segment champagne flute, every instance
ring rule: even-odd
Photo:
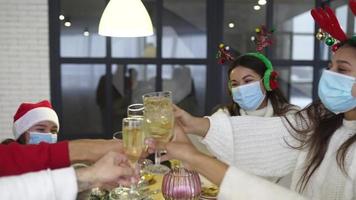
[[[134,117],[143,118],[144,112],[144,105],[142,104],[136,103],[138,104],[132,104],[128,106],[127,111],[127,117],[131,117],[136,118]]]
[[[145,139],[143,129],[143,119],[141,118],[124,118],[123,121],[123,130],[122,135],[123,141],[123,145],[125,153],[128,157],[130,163],[134,168],[137,163],[141,156],[141,155],[145,148],[144,139]],[[129,193],[130,199],[138,199],[140,198],[140,194],[136,188],[136,184],[131,184],[131,188]]]
[[[164,145],[169,142],[173,135],[174,117],[173,113],[172,100],[172,93],[169,91],[165,91],[161,92],[156,92],[148,93],[143,95],[144,109],[144,125],[146,134],[147,134],[158,142],[157,148],[155,152],[155,165],[152,166],[150,170],[153,173],[160,174],[164,174],[168,172],[169,168],[165,166],[160,164],[161,158],[161,153],[164,149]]]
[[[138,161],[138,165],[140,169],[140,180],[138,184],[139,187],[145,186],[148,182],[153,175],[153,174],[149,172],[151,171],[146,169],[153,165],[152,161],[148,159],[143,159]],[[128,117],[139,118],[144,119],[144,105],[140,103],[135,103],[137,104],[132,104],[128,106],[127,111],[127,115]],[[145,149],[149,148],[146,145]]]

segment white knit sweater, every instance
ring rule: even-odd
[[[275,114],[274,113],[272,105],[270,101],[268,101],[267,106],[261,109],[253,111],[246,111],[242,109],[240,109],[240,112],[241,116],[246,116],[244,115],[253,116],[267,117],[271,117]],[[203,138],[200,136],[195,135],[191,135],[189,134],[188,136],[190,140],[199,151],[207,155],[211,156],[211,154],[209,150],[202,142]],[[226,109],[228,108],[222,108],[217,111],[218,112],[223,112],[227,114],[228,115],[230,115],[228,110]],[[274,182],[280,177],[276,178],[270,177],[272,178],[267,178],[270,180]]]
[[[282,200],[305,200],[305,198],[293,191],[255,176],[245,172],[235,167],[230,166],[226,172],[224,176],[223,180],[220,186],[220,190],[217,198],[220,200]]]
[[[231,117],[222,112],[218,112],[209,118],[210,122],[210,128],[203,142],[207,145],[214,155],[224,162],[256,175],[263,176],[281,177],[293,171],[293,175],[291,188],[295,191],[297,182],[301,176],[305,162],[306,152],[295,150],[289,147],[285,141],[293,145],[297,144],[284,125],[281,118],[277,117],[266,118],[260,117]],[[336,160],[336,152],[340,145],[356,132],[356,121],[344,121],[343,125],[335,132],[330,141],[327,152],[323,161],[318,169],[311,178],[303,195],[314,200],[349,200],[356,199],[356,159],[355,144],[351,146],[346,159],[346,168],[349,174],[349,178],[345,176],[338,167]]]
[[[0,200],[18,200],[22,199],[31,200],[72,200],[76,199],[78,188],[75,170],[71,167],[53,170],[44,170],[36,172],[27,173],[19,175],[14,176],[0,177]]]

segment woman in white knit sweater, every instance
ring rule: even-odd
[[[164,157],[164,159],[178,159],[184,162],[185,166],[189,168],[193,168],[206,177],[213,183],[221,187],[218,197],[219,200],[229,200],[242,199],[249,200],[305,200],[302,196],[285,188],[245,172],[233,166],[230,166],[216,159],[206,155],[200,152],[196,149],[188,138],[186,134],[185,135],[179,125],[175,127],[175,138],[173,142],[166,144],[167,153]]]
[[[192,133],[205,137],[204,141],[212,151],[215,156],[226,163],[260,176],[274,176],[278,177],[293,172],[292,189],[312,199],[323,200],[335,199],[340,200],[350,200],[356,198],[356,154],[355,150],[356,132],[356,87],[355,82],[356,78],[356,37],[346,40],[333,56],[330,69],[323,72],[319,85],[319,96],[322,102],[315,102],[296,114],[285,117],[273,117],[269,118],[253,117],[231,117],[221,112],[207,118],[195,118],[181,110],[176,110],[177,121],[183,128],[186,133]],[[249,178],[244,180],[248,182]]]
[[[263,117],[283,116],[296,112],[300,109],[295,105],[289,104],[279,88],[277,82],[273,77],[274,72],[272,64],[268,58],[259,53],[248,53],[238,57],[232,62],[228,71],[228,82],[229,94],[231,98],[231,103],[223,106],[216,112],[224,112],[230,116],[256,116]],[[194,144],[200,151],[209,155],[209,152],[203,144],[199,144],[197,141],[201,142],[202,139],[198,136],[190,136],[189,136]],[[273,182],[278,182],[282,177],[263,177]],[[285,181],[284,185],[288,185],[290,181]]]

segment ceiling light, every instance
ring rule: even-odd
[[[87,27],[86,29],[85,27],[83,34],[84,36],[88,37],[90,34]]]
[[[71,21],[67,19],[64,23],[64,26],[69,27],[71,26]]]
[[[149,15],[146,9],[141,0],[110,0],[105,9],[101,17],[99,25],[99,35],[115,37],[137,37],[148,36],[153,35],[153,28],[151,20]]]
[[[256,11],[261,9],[262,8],[258,5],[255,5],[254,7],[254,11],[255,9]]]
[[[267,1],[265,0],[259,0],[258,3],[258,4],[262,6],[267,4]]]
[[[231,22],[228,24],[229,29],[230,27],[231,29],[235,27],[235,23]]]
[[[59,15],[59,20],[63,21],[65,18],[65,16],[63,15]]]

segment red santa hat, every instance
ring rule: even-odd
[[[50,102],[46,100],[40,102],[36,103],[22,103],[19,107],[14,117],[13,129],[13,133],[16,140],[17,139],[25,132],[34,125],[39,122],[44,121],[50,121],[57,125],[59,131],[59,122],[58,117],[55,111],[54,111]]]

